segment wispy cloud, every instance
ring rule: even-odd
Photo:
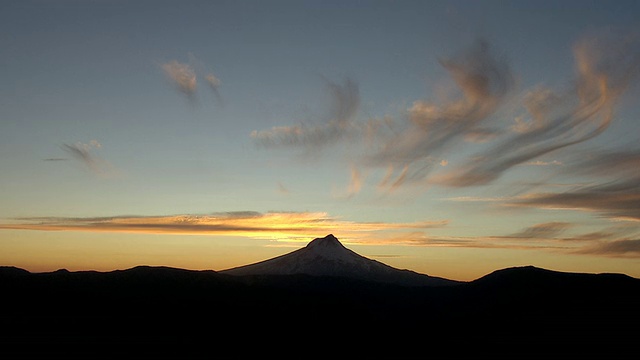
[[[304,244],[313,239],[332,233],[339,237],[345,244],[370,245],[395,245],[429,247],[441,247],[522,249],[608,256],[640,257],[638,249],[637,228],[619,226],[594,232],[564,236],[564,232],[574,229],[574,225],[566,222],[552,222],[536,224],[515,233],[503,235],[455,236],[430,234],[449,230],[449,220],[403,222],[362,222],[346,220],[331,216],[323,212],[269,212],[241,211],[206,214],[189,214],[166,216],[135,216],[87,217],[33,217],[13,219],[0,225],[0,230],[69,231],[157,234],[202,235],[207,236],[233,236],[272,240],[284,245]]]
[[[534,225],[519,232],[511,235],[511,237],[518,238],[533,239],[537,239],[541,238],[546,239],[555,237],[571,227],[571,223],[561,222],[550,222],[548,223],[543,223]]]
[[[100,176],[111,176],[115,174],[116,170],[111,164],[100,157],[95,152],[102,147],[101,143],[96,140],[92,140],[88,143],[78,142],[74,144],[64,144],[60,147],[74,159],[81,163],[85,167],[93,173]],[[52,158],[47,161],[67,160],[62,158]]]
[[[222,81],[198,59],[194,55],[190,53],[188,62],[184,63],[174,60],[160,65],[167,77],[177,90],[183,94],[192,102],[196,102],[196,94],[198,81],[198,77],[202,77],[210,90],[212,91],[217,101],[221,103],[221,96],[219,90]]]
[[[362,188],[365,176],[363,175],[359,169],[352,165],[351,172],[351,176],[350,181],[346,190],[337,190],[337,189],[332,192],[334,197],[343,199],[352,197],[358,193]]]
[[[220,103],[222,102],[222,97],[220,93],[219,88],[221,84],[222,83],[220,79],[216,77],[213,73],[208,73],[205,77],[205,81],[206,81],[210,89],[213,93],[217,101]]]
[[[518,206],[554,209],[577,210],[598,212],[608,217],[624,220],[631,220],[640,221],[640,193],[635,192],[629,193],[612,191],[603,185],[561,193],[537,193],[524,196],[520,199],[509,203],[512,206]]]
[[[162,65],[162,68],[167,76],[177,88],[181,92],[189,97],[194,95],[197,88],[197,81],[195,72],[189,64],[183,63],[174,60]]]
[[[626,151],[612,151],[594,152],[585,156],[580,160],[573,161],[571,165],[565,169],[568,176],[582,175],[594,179],[595,183],[578,186],[566,191],[558,193],[533,193],[509,200],[507,204],[512,206],[578,210],[595,212],[607,217],[616,219],[640,221],[640,170],[640,150],[630,150]]]
[[[277,189],[278,193],[282,194],[283,195],[287,195],[291,192],[290,191],[282,182],[277,182]]]
[[[188,56],[189,58],[189,62],[195,71],[198,76],[203,78],[209,89],[213,94],[215,99],[219,105],[222,105],[222,97],[220,92],[220,88],[222,84],[222,82],[214,72],[204,62],[199,59],[193,54],[189,52]]]
[[[609,242],[600,242],[594,245],[578,250],[577,253],[585,254],[600,255],[616,257],[630,257],[635,258],[640,257],[640,239],[623,239]]]
[[[423,232],[419,233],[415,232],[401,235],[405,238],[403,244],[421,246],[438,246],[472,248],[514,249],[529,250],[537,250],[550,252],[581,255],[612,256],[617,257],[640,258],[640,240],[629,240],[637,238],[638,232],[636,227],[622,226],[614,226],[593,232],[563,235],[567,232],[578,228],[575,224],[564,222],[548,222],[533,225],[515,233],[503,235],[477,236],[432,236]]]
[[[415,101],[407,111],[406,116],[399,119],[391,117],[358,121],[355,117],[360,100],[358,88],[353,80],[348,79],[342,84],[329,83],[329,88],[334,100],[333,109],[334,117],[320,125],[299,125],[275,127],[269,130],[253,131],[250,135],[260,144],[268,147],[285,146],[316,150],[330,144],[346,140],[366,146],[365,156],[359,160],[361,166],[387,169],[387,174],[378,187],[393,189],[406,183],[423,180],[433,166],[442,164],[442,153],[461,141],[484,142],[493,138],[501,131],[484,124],[509,94],[514,84],[513,75],[506,61],[495,55],[486,41],[479,40],[469,50],[447,59],[439,60],[460,89],[461,97],[442,104],[437,104],[423,100]]]
[[[125,216],[74,218],[48,217],[15,218],[12,223],[0,224],[0,229],[9,229],[57,231],[120,232],[158,234],[223,235],[239,236],[284,241],[308,241],[314,238],[338,231],[342,234],[341,238],[347,241],[364,242],[372,233],[383,232],[423,231],[428,229],[445,227],[449,222],[445,220],[409,222],[408,223],[370,222],[358,222],[342,220],[321,212],[272,212],[264,213],[245,211],[200,215],[148,216]]]
[[[500,197],[486,197],[464,196],[460,196],[458,197],[447,198],[443,200],[461,202],[504,202],[510,198]]]
[[[350,137],[359,136],[359,132],[354,121],[360,105],[359,87],[352,79],[346,78],[342,84],[328,81],[326,85],[332,99],[330,116],[326,121],[320,124],[313,123],[309,124],[302,123],[295,125],[273,127],[268,130],[252,131],[251,136],[259,145],[270,148],[279,147],[287,147],[303,149],[308,152],[320,150],[326,146],[336,143]]]
[[[556,160],[548,161],[536,160],[534,161],[530,161],[523,164],[523,165],[542,166],[560,166],[564,164],[560,161]]]
[[[334,98],[334,118],[322,124],[299,124],[254,131],[250,134],[256,142],[267,147],[302,148],[314,153],[330,144],[348,143],[350,166],[382,172],[377,189],[391,191],[410,185],[437,186],[460,188],[492,184],[517,165],[550,166],[568,168],[570,164],[564,159],[576,153],[575,147],[599,136],[610,127],[621,98],[628,88],[637,81],[640,70],[640,38],[635,35],[612,33],[582,39],[574,45],[575,73],[567,77],[566,88],[556,89],[540,86],[515,92],[517,77],[504,56],[495,51],[487,41],[479,40],[464,52],[439,60],[457,87],[457,97],[440,101],[416,100],[402,114],[386,116],[382,119],[358,120],[355,115],[360,99],[354,80],[328,86]],[[514,123],[504,122],[505,115],[513,116]],[[552,153],[555,160],[545,160]],[[446,166],[440,166],[446,158]]]
[[[640,43],[636,40],[625,38],[604,37],[583,40],[575,46],[574,51],[578,76],[573,85],[568,91],[558,94],[548,89],[538,89],[530,92],[524,100],[525,107],[528,111],[531,120],[528,126],[524,126],[520,118],[516,131],[513,135],[484,152],[475,156],[466,163],[438,180],[443,185],[460,187],[487,184],[497,179],[506,171],[516,165],[529,162],[543,155],[587,141],[599,135],[607,129],[612,122],[616,103],[640,70]]]
[[[438,104],[423,100],[415,101],[408,110],[407,121],[393,121],[385,131],[377,133],[378,139],[364,161],[367,165],[386,168],[388,172],[382,185],[395,188],[409,182],[423,181],[441,159],[444,152],[465,141],[481,142],[493,137],[498,131],[489,127],[485,123],[510,93],[514,84],[513,74],[508,64],[491,50],[488,42],[482,40],[477,42],[469,49],[449,59],[440,60],[460,90],[461,98]]]

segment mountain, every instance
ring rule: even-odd
[[[75,351],[84,358],[96,354],[114,357],[179,358],[241,357],[248,354],[286,358],[335,356],[352,357],[422,358],[440,355],[445,358],[564,358],[631,359],[637,357],[637,344],[640,337],[640,280],[621,274],[593,274],[560,272],[529,266],[500,269],[475,280],[448,286],[407,286],[395,281],[395,275],[404,272],[362,257],[347,249],[333,235],[311,241],[306,247],[270,260],[225,271],[191,270],[159,266],[138,266],[128,269],[103,272],[58,270],[50,272],[34,273],[15,267],[0,267],[0,345],[6,358],[69,358],[69,352]],[[370,281],[385,278],[387,272],[394,274],[393,281]],[[347,271],[361,276],[342,276]],[[365,265],[378,270],[364,271]]]
[[[499,289],[530,288],[528,289],[552,288],[557,291],[565,291],[574,287],[588,287],[593,288],[608,287],[621,287],[628,286],[632,288],[640,285],[640,279],[634,278],[624,274],[614,273],[602,273],[598,274],[586,273],[564,272],[549,270],[529,265],[529,266],[512,267],[498,270],[474,280],[469,283],[472,286],[482,287],[487,289],[492,288]]]
[[[256,263],[220,271],[220,273],[238,276],[257,275],[287,275],[302,274],[316,276],[322,276],[343,277],[360,280],[411,286],[448,286],[460,284],[461,282],[418,273],[408,270],[401,270],[371,259],[364,257],[345,247],[332,233],[323,238],[317,238],[308,243],[305,247],[277,257]]]

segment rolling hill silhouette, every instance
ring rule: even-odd
[[[36,274],[16,267],[0,267],[0,344],[5,349],[50,356],[53,351],[83,345],[102,352],[132,347],[150,354],[167,355],[172,351],[181,358],[204,353],[247,355],[247,349],[259,349],[261,354],[297,358],[311,352],[316,355],[385,356],[396,358],[429,354],[486,358],[531,356],[622,358],[635,354],[640,320],[640,280],[621,274],[591,274],[558,272],[531,266],[500,269],[470,282],[457,282],[423,275],[431,284],[409,285],[406,280],[396,281],[396,274],[422,275],[392,268],[361,256],[347,249],[332,235],[313,241],[306,247],[269,260],[223,271],[198,271],[167,267],[142,266],[106,272],[61,270]]]

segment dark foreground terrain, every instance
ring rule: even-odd
[[[520,267],[500,270],[471,282],[441,287],[410,287],[329,277],[301,275],[236,276],[210,271],[193,271],[173,268],[142,266],[113,272],[70,272],[63,270],[47,273],[31,273],[15,267],[0,267],[0,314],[2,351],[5,359],[38,354],[37,358],[68,352],[79,352],[89,358],[110,354],[114,358],[246,358],[260,356],[307,358],[330,356],[337,358],[395,358],[409,356],[420,358],[520,358],[530,355],[536,358],[637,358],[640,342],[640,280],[619,274],[581,274],[556,272],[533,267]]]

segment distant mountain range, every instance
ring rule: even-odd
[[[405,358],[438,354],[448,358],[521,358],[526,355],[538,358],[635,358],[640,335],[640,280],[623,274],[594,274],[558,272],[530,266],[501,269],[469,282],[454,281],[394,268],[359,255],[343,246],[333,235],[311,241],[306,247],[272,259],[222,271],[198,271],[167,267],[138,266],[133,268],[106,272],[61,270],[35,274],[16,267],[0,267],[0,348],[6,354],[18,353],[40,358],[60,352],[87,348],[120,358],[123,351],[137,350],[150,357],[193,358],[204,353],[216,357],[246,357],[250,355],[288,357],[329,356]]]

